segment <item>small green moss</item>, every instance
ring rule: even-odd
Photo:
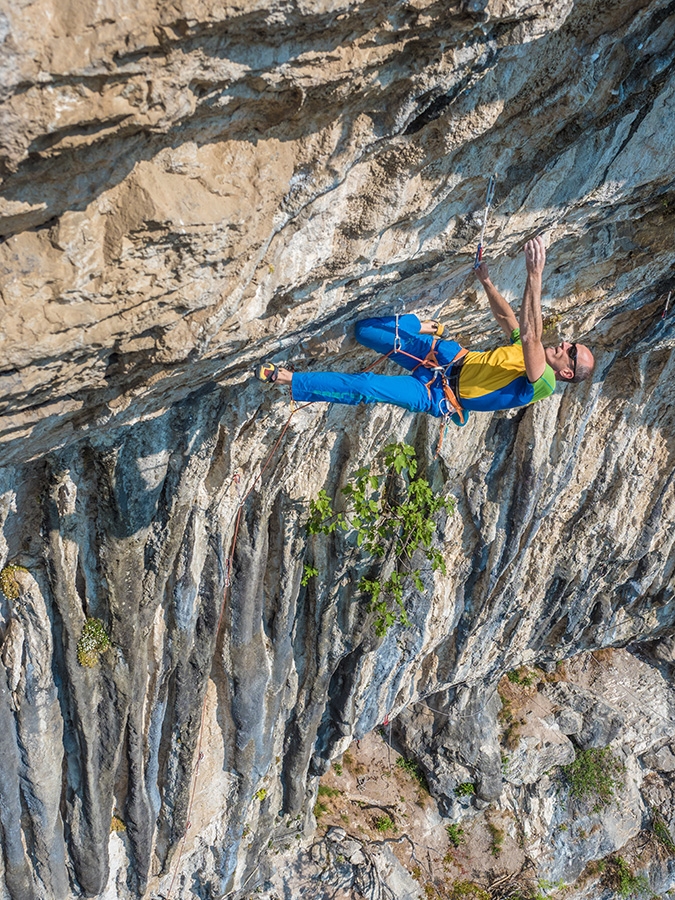
[[[111,644],[107,633],[103,624],[100,620],[93,618],[88,618],[85,623],[79,640],[77,644],[77,655],[78,663],[84,667],[94,667],[98,664],[100,654],[110,648]]]
[[[113,814],[111,822],[111,832],[122,832],[126,831],[126,825],[122,819],[122,818]]]
[[[325,804],[320,801],[317,801],[314,808],[314,815],[317,820],[324,814],[328,812],[328,808]]]
[[[24,567],[16,565],[6,565],[0,572],[0,589],[7,599],[14,600],[19,598],[22,590],[19,582],[16,577],[17,572],[23,572],[28,573],[28,569]]]
[[[264,788],[260,788],[254,795],[257,800],[261,802],[266,798],[267,794],[267,790]]]

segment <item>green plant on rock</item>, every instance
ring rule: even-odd
[[[111,832],[122,832],[126,831],[126,825],[121,817],[117,815],[113,815],[111,821]]]
[[[320,785],[318,789],[318,797],[332,797],[341,795],[342,791],[341,792],[338,788],[334,788],[327,785]]]
[[[410,624],[404,605],[404,591],[410,584],[421,593],[424,589],[420,568],[413,566],[413,556],[419,550],[434,571],[446,572],[442,553],[432,546],[436,525],[435,518],[442,509],[451,514],[454,509],[454,501],[436,494],[427,479],[416,475],[418,466],[414,448],[401,442],[387,444],[370,465],[357,469],[343,489],[344,511],[336,512],[326,492],[322,489],[310,503],[310,513],[307,528],[308,533],[329,535],[340,529],[353,539],[366,558],[378,563],[380,571],[376,576],[360,578],[359,589],[368,599],[368,610],[375,613],[374,628],[377,636],[384,636],[390,626],[398,622],[404,626]]]
[[[624,900],[641,900],[647,898],[653,897],[648,878],[644,875],[636,875],[626,861],[620,856],[608,858],[603,880]]]
[[[464,880],[454,882],[450,889],[450,900],[490,900],[490,894],[478,885],[473,882]]]
[[[507,678],[509,682],[527,687],[531,686],[537,679],[537,675],[522,665],[520,668],[507,672]]]
[[[503,843],[505,835],[503,830],[492,822],[488,822],[487,827],[490,834],[492,844],[491,847],[491,854],[496,857],[501,854],[503,847]]]
[[[562,315],[558,314],[551,314],[544,317],[542,323],[544,333],[550,332],[554,331],[556,327],[562,319]]]
[[[301,578],[301,586],[306,586],[309,582],[311,578],[316,577],[319,573],[318,569],[306,563],[305,562],[303,569],[303,574]]]
[[[28,573],[28,569],[22,566],[10,564],[4,567],[0,572],[0,589],[7,599],[11,600],[15,600],[20,597],[22,589],[20,584],[15,575],[20,572]]]
[[[412,760],[401,756],[397,758],[396,763],[397,767],[404,771],[414,779],[423,790],[429,793],[429,786],[425,775],[418,763]]]
[[[265,788],[261,788],[256,791],[254,795],[256,799],[260,802],[264,801],[267,795],[267,791]]]
[[[592,810],[597,812],[609,805],[622,781],[621,776],[625,770],[623,765],[613,754],[609,748],[592,748],[578,752],[573,762],[562,769],[569,786],[570,798],[593,803]]]
[[[381,833],[387,833],[391,831],[396,831],[396,826],[392,819],[387,815],[376,817],[374,824],[377,831]]]
[[[675,855],[675,842],[666,822],[662,815],[656,809],[652,808],[651,811],[652,816],[651,829],[657,839],[670,855]]]
[[[111,642],[103,624],[98,618],[87,618],[77,645],[77,656],[78,662],[81,666],[91,668],[96,666],[99,661],[100,654],[110,648]]]
[[[459,847],[463,840],[464,830],[459,824],[447,824],[446,830],[450,844],[455,848]]]
[[[475,794],[475,787],[474,783],[470,782],[464,782],[457,785],[454,790],[455,795],[459,797],[463,797],[470,796]]]

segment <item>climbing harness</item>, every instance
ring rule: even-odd
[[[464,426],[469,417],[458,400],[458,386],[460,370],[468,350],[462,347],[449,363],[441,366],[436,353],[436,346],[440,337],[434,336],[431,347],[423,359],[403,350],[399,332],[399,314],[395,315],[395,335],[392,350],[381,356],[363,371],[368,372],[397,352],[419,363],[411,370],[411,374],[421,367],[425,367],[433,373],[431,378],[424,384],[431,399],[431,387],[437,378],[440,378],[444,396],[439,403],[439,409],[443,422],[436,451],[436,457],[440,453],[445,433],[452,417],[456,416],[457,425]]]
[[[437,377],[440,377],[444,398],[438,406],[445,419],[456,413],[462,425],[465,423],[464,411],[457,397],[459,373],[462,362],[468,351],[462,347],[449,363],[444,366],[440,364],[437,356],[436,349],[439,338],[434,335],[431,347],[423,360],[401,349],[401,343],[399,335],[399,318],[398,314],[395,318],[395,332],[394,351],[413,359],[419,364],[412,369],[414,373],[419,367],[424,367],[432,371],[433,375],[425,384],[428,393],[431,398],[431,387]],[[448,371],[453,382],[452,387],[449,380]],[[445,413],[442,405],[445,401]]]
[[[493,201],[496,181],[496,175],[492,175],[489,180],[486,198],[486,204],[483,219],[481,234],[477,249],[473,268],[477,269],[482,261],[483,255],[484,240],[488,216]]]

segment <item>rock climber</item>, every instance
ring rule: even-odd
[[[290,386],[293,399],[300,402],[323,401],[354,405],[361,403],[388,403],[416,412],[426,412],[437,417],[450,416],[456,424],[465,425],[469,411],[490,411],[520,407],[549,396],[554,392],[556,381],[579,382],[590,377],[594,366],[593,354],[584,344],[564,341],[557,346],[544,348],[542,341],[541,287],[546,254],[543,238],[537,237],[526,243],[524,249],[527,277],[519,319],[491,281],[486,263],[481,263],[475,271],[485,290],[494,317],[510,341],[509,345],[482,352],[464,350],[456,341],[440,339],[445,326],[432,320],[422,322],[413,314],[365,319],[356,324],[356,338],[362,344],[388,357],[411,373],[391,376],[371,373],[347,374],[335,372],[295,373],[268,362],[259,365],[255,374],[260,380]]]

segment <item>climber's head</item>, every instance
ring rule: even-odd
[[[592,373],[595,363],[592,352],[584,344],[562,341],[558,346],[545,348],[546,360],[553,370],[557,380],[575,383],[588,379]]]

